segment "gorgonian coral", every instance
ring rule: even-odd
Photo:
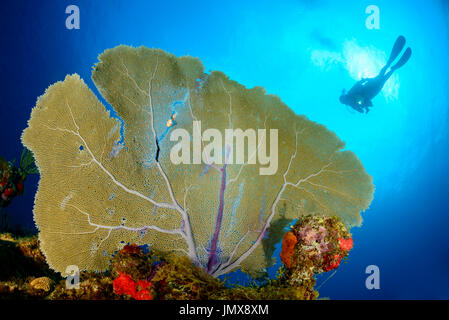
[[[113,117],[78,75],[67,76],[65,80],[50,86],[38,100],[22,138],[23,143],[34,152],[41,176],[35,202],[34,213],[42,248],[51,267],[63,273],[68,265],[77,265],[80,269],[103,270],[108,267],[112,255],[128,243],[144,244],[161,251],[173,251],[189,257],[191,261],[213,275],[218,276],[239,268],[255,273],[264,269],[271,257],[264,257],[264,253],[270,254],[274,251],[261,244],[272,246],[275,241],[265,241],[270,234],[270,225],[274,225],[282,217],[286,222],[307,214],[331,216],[337,215],[348,224],[360,224],[360,212],[369,207],[373,194],[372,180],[352,151],[343,151],[344,143],[323,126],[296,114],[276,96],[266,94],[262,87],[248,89],[217,71],[206,74],[200,60],[190,57],[176,57],[161,50],[120,46],[103,52],[93,70],[92,78],[99,91],[117,114]],[[180,147],[179,139],[188,142],[188,148]],[[244,133],[239,142],[234,132]],[[271,164],[267,155],[276,156]]]

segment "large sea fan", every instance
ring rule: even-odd
[[[248,89],[216,71],[206,74],[200,60],[190,57],[178,58],[161,50],[120,46],[100,54],[100,61],[94,68],[92,77],[99,91],[121,119],[112,116],[78,75],[67,76],[65,80],[50,86],[38,100],[22,138],[24,144],[34,153],[41,177],[35,203],[34,213],[42,248],[51,267],[64,274],[67,266],[76,264],[80,269],[103,270],[108,267],[112,255],[127,243],[145,244],[160,250],[173,250],[183,254],[215,276],[240,268],[255,273],[264,269],[271,258],[263,255],[274,251],[261,245],[274,245],[273,241],[267,241],[267,232],[278,219],[290,220],[306,214],[337,215],[348,225],[361,224],[360,212],[369,207],[373,194],[372,180],[352,151],[342,151],[344,143],[323,126],[295,114],[277,96],[267,95],[262,87]],[[260,174],[267,165],[254,160],[255,152],[245,147],[244,163],[230,163],[230,157],[239,152],[234,145],[222,143],[222,154],[210,153],[210,157],[222,156],[223,162],[204,161],[198,164],[173,164],[170,154],[177,143],[171,135],[177,128],[193,134],[200,122],[201,130],[214,129],[224,137],[226,129],[257,130],[267,130],[267,143],[260,136],[255,150],[271,150],[272,142],[268,137],[269,130],[277,130],[277,167],[274,174]],[[210,142],[192,139],[192,149],[203,150]]]

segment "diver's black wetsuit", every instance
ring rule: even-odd
[[[403,36],[399,36],[394,45],[388,61],[377,76],[373,78],[364,78],[356,83],[346,94],[344,91],[340,97],[340,102],[350,106],[354,109],[362,113],[365,111],[368,112],[369,108],[373,106],[371,99],[375,97],[382,89],[385,83],[396,69],[397,69],[404,65],[409,59],[411,55],[411,49],[407,48],[398,62],[390,68],[391,63],[393,62],[402,50],[405,44],[405,39]]]

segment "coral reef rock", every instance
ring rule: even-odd
[[[337,217],[315,216],[307,216],[299,219],[293,227],[284,236],[281,254],[281,258],[287,270],[288,278],[288,283],[295,285],[300,285],[309,282],[315,283],[314,275],[336,269],[340,264],[342,260],[346,258],[353,246],[353,240],[346,226]]]

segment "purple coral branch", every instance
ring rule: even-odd
[[[221,181],[219,201],[216,223],[214,234],[212,238],[207,269],[208,273],[211,273],[213,268],[215,264],[216,256],[217,245],[222,222],[224,207],[224,195],[226,187],[226,162],[221,169],[222,176],[221,177]]]
[[[207,269],[207,273],[212,273],[216,258],[216,253],[218,242],[219,235],[222,223],[223,214],[224,208],[224,196],[226,188],[226,168],[228,160],[230,153],[230,148],[229,144],[226,148],[226,155],[224,163],[221,169],[220,168],[221,174],[221,180],[219,200],[219,204],[218,209],[215,229],[214,234],[212,238]]]
[[[268,218],[262,230],[256,240],[252,245],[246,252],[233,262],[231,264],[231,258],[224,264],[221,265],[212,275],[216,277],[231,271],[239,266],[241,262],[247,258],[261,243],[263,238],[264,238],[272,220],[275,214],[276,207],[278,203],[281,199],[281,196],[289,183],[286,178],[291,166],[293,160],[296,156],[298,144],[298,134],[296,134],[296,147],[295,152],[291,155],[289,163],[287,168],[283,175],[284,183],[280,189],[272,205],[271,209],[271,213]],[[238,246],[240,245],[240,241],[234,249],[236,251]],[[299,180],[296,186],[300,184],[302,180]]]

